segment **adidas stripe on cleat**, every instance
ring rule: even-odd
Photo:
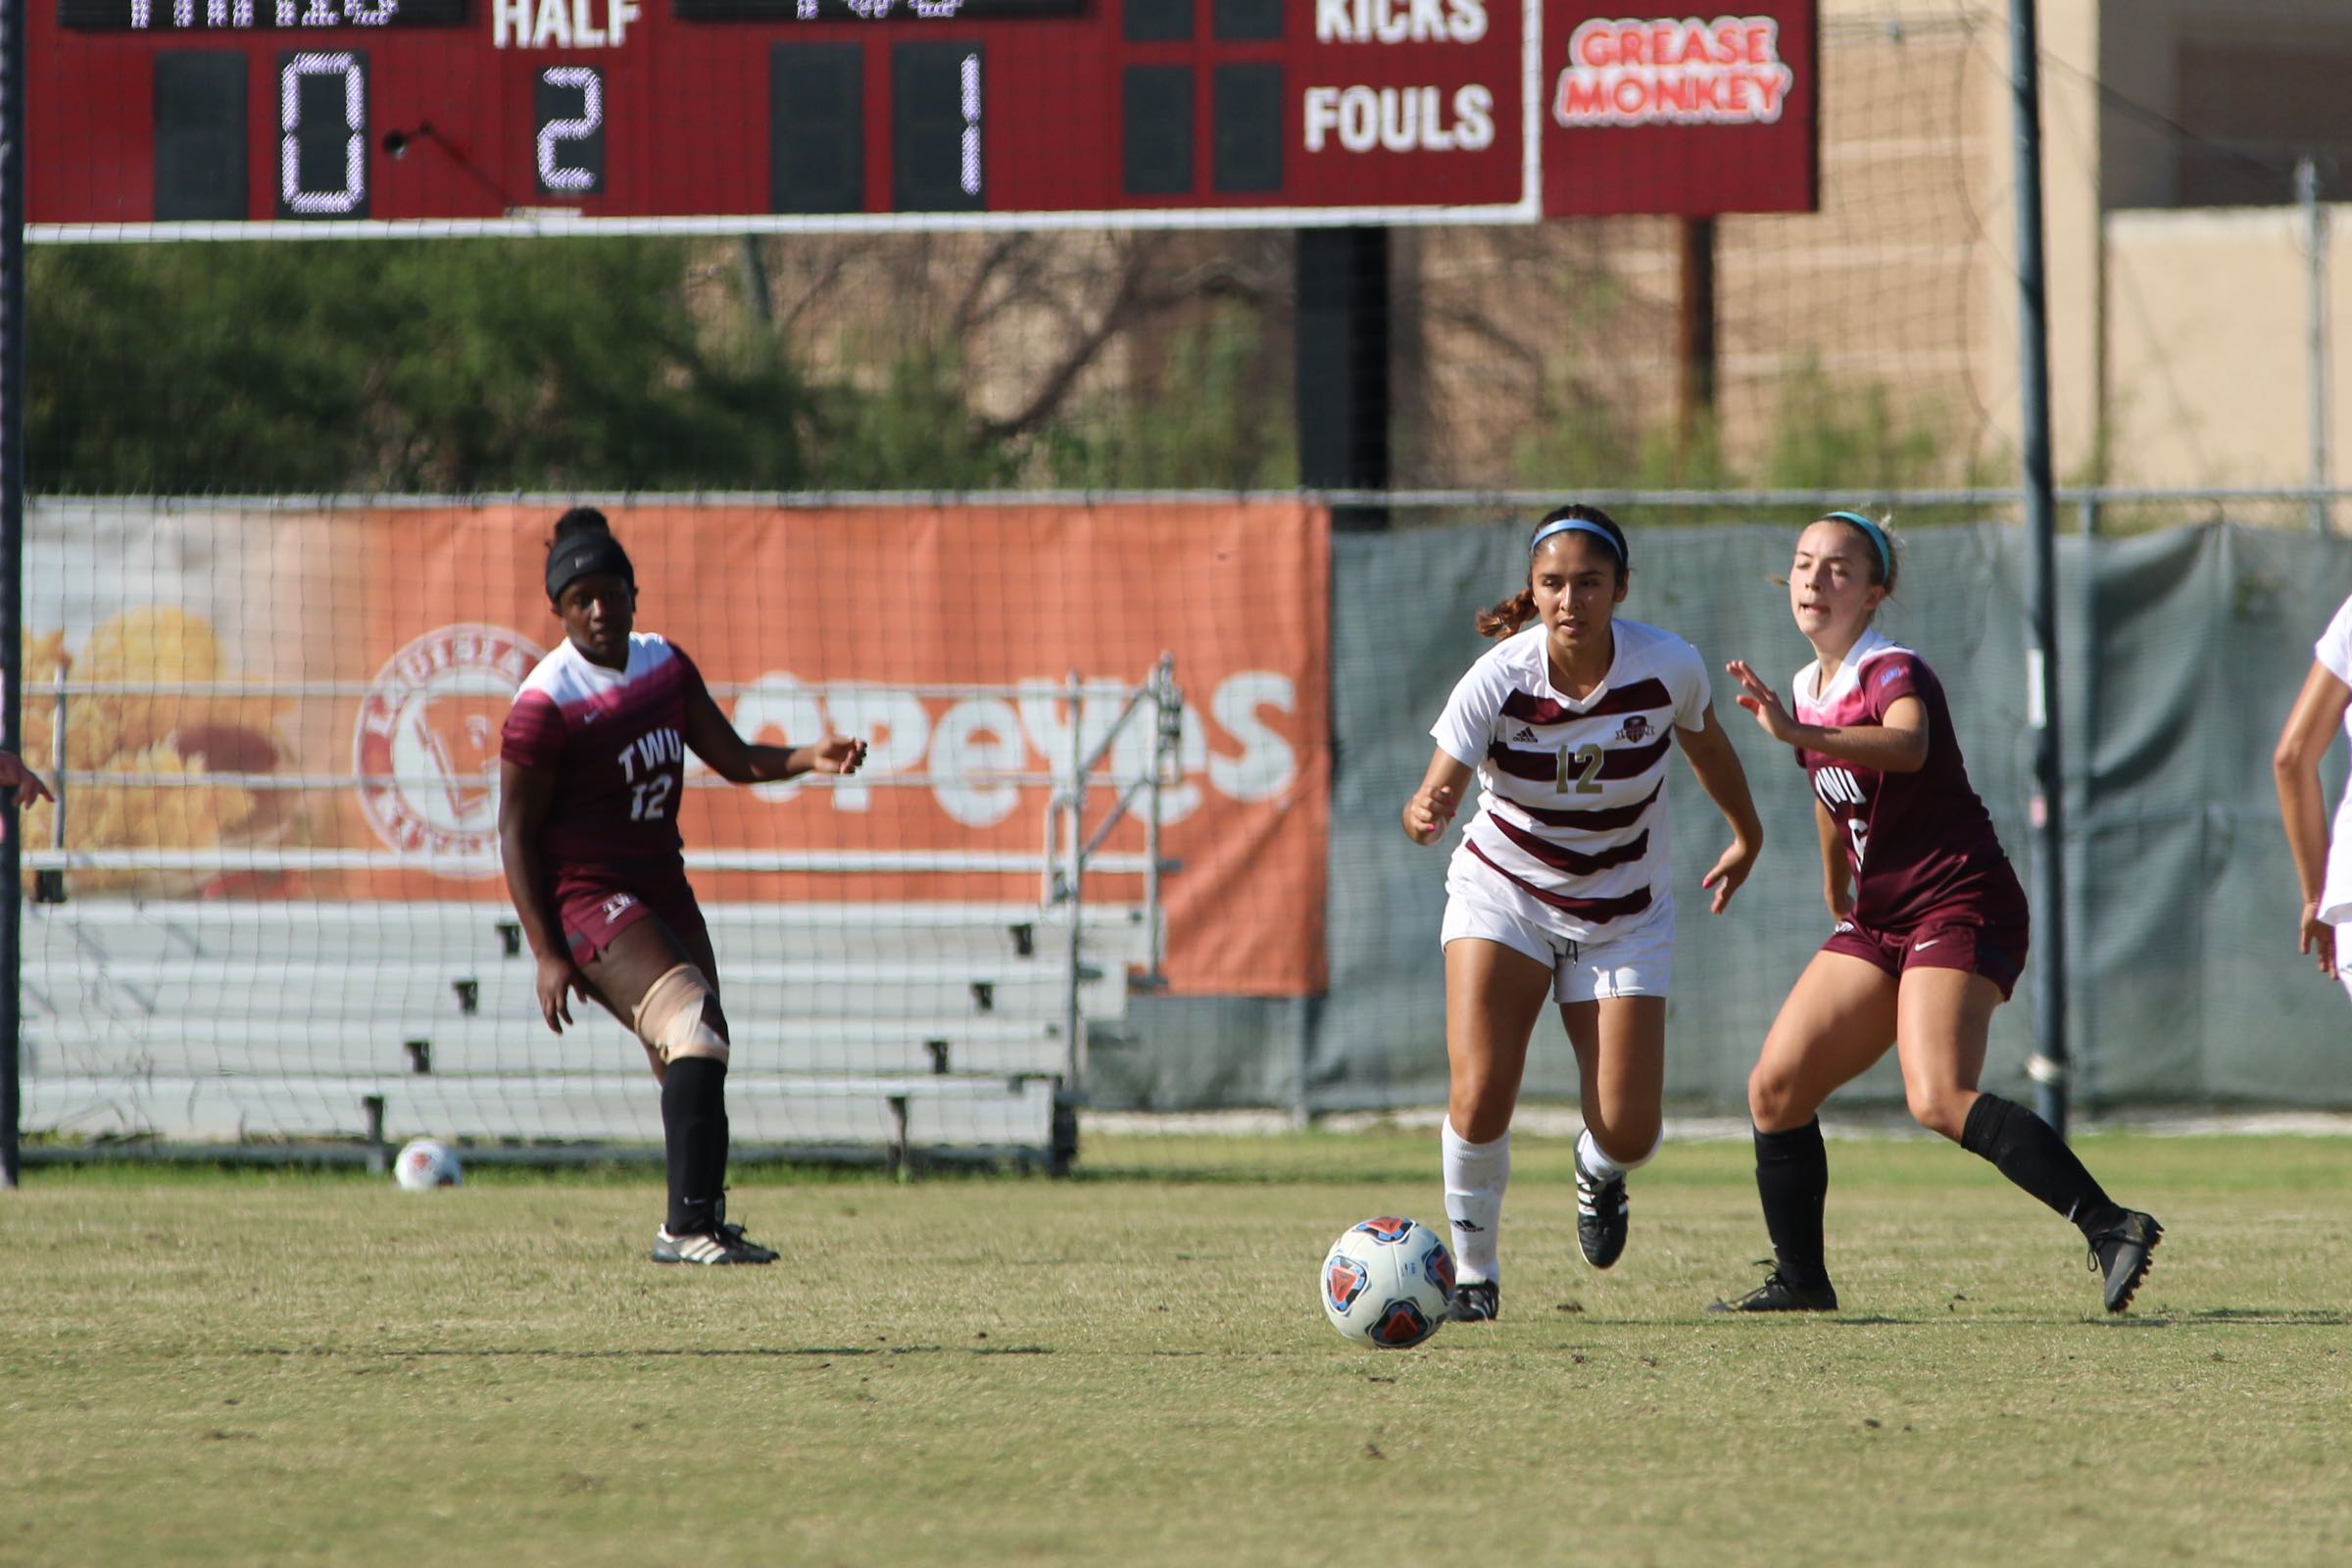
[[[721,1224],[715,1231],[673,1236],[664,1225],[659,1230],[650,1255],[656,1263],[711,1265],[763,1264],[775,1262],[778,1252],[749,1241],[741,1224]]]
[[[1576,1176],[1579,1243],[1587,1262],[1596,1269],[1608,1269],[1621,1257],[1627,1242],[1629,1201],[1623,1175],[1597,1182],[1585,1172],[1580,1161]]]

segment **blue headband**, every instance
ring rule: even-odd
[[[1860,528],[1873,545],[1880,560],[1882,570],[1882,583],[1891,585],[1893,574],[1890,544],[1881,526],[1862,514],[1849,511],[1836,511],[1825,514],[1824,520],[1838,520]]]
[[[1593,522],[1580,518],[1565,518],[1545,524],[1534,535],[1529,547],[1531,558],[1545,540],[1560,533],[1571,531],[1585,532],[1600,538],[1607,544],[1622,567],[1626,564],[1624,552],[1617,540],[1608,530]]]

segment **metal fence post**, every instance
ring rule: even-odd
[[[2308,409],[2310,455],[2310,521],[2312,532],[2325,536],[2332,530],[2328,495],[2329,468],[2329,421],[2331,414],[2328,278],[2329,225],[2327,208],[2321,200],[2317,162],[2308,155],[2298,161],[2295,177],[2297,197],[2303,213],[2306,242],[2307,281],[2306,307]]]

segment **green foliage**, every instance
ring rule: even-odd
[[[46,249],[35,253],[28,278],[28,440],[34,487],[60,493],[616,488],[784,487],[803,483],[808,392],[778,351],[760,339],[718,345],[699,325],[687,293],[687,250],[677,241],[564,240]]]
[[[1154,387],[1093,413],[1082,412],[1041,433],[1034,445],[1043,482],[1074,488],[1200,488],[1242,490],[1288,487],[1298,483],[1296,433],[1287,381],[1270,363],[1264,322],[1257,310],[1229,300],[1177,330]]]
[[[891,363],[881,388],[869,391],[846,383],[825,387],[812,404],[811,474],[815,488],[952,491],[1006,485],[1014,480],[1018,457],[1010,446],[992,437],[965,403],[953,354],[928,349],[903,356]]]
[[[1618,405],[1564,388],[1552,400],[1566,411],[1534,428],[1519,446],[1515,466],[1522,484],[1588,490],[1723,490],[1763,489],[1877,493],[1985,481],[1976,462],[1953,459],[1948,420],[1933,410],[1900,411],[1890,387],[1880,381],[1834,382],[1809,364],[1788,371],[1772,400],[1773,418],[1763,441],[1743,457],[1727,453],[1722,428],[1712,416],[1694,419],[1687,431],[1671,420],[1644,424]],[[1674,513],[1672,521],[1764,520],[1754,508],[1707,508]],[[1981,509],[1955,509],[1952,519],[1980,516]],[[1908,514],[1907,522],[1939,519]]]

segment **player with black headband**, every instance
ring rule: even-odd
[[[1748,1083],[1758,1188],[1778,1265],[1760,1287],[1715,1311],[1835,1310],[1838,1302],[1824,1258],[1823,1225],[1829,1169],[1816,1110],[1834,1090],[1896,1049],[1908,1106],[1917,1121],[1980,1156],[2082,1230],[2108,1312],[2124,1311],[2137,1289],[2163,1231],[2152,1216],[2115,1204],[2055,1131],[2027,1108],[1978,1090],[1991,1016],[2023,972],[2029,937],[2029,906],[1984,808],[1970,785],[1941,684],[1918,655],[1889,641],[1871,622],[1895,584],[1900,561],[1885,527],[1854,512],[1832,512],[1800,534],[1788,583],[1793,618],[1817,657],[1793,677],[1791,711],[1744,661],[1726,666],[1744,690],[1737,699],[1770,737],[1792,747],[1813,787],[1825,899],[1836,927],[1784,1001]]]
[[[800,748],[747,744],[717,707],[691,660],[663,638],[632,629],[637,589],[632,564],[600,513],[581,507],[559,518],[545,567],[545,591],[566,636],[527,676],[504,723],[500,837],[507,886],[535,958],[537,999],[550,1029],[563,1032],[572,994],[598,1002],[640,1036],[660,1084],[667,1158],[668,1207],[651,1253],[657,1263],[763,1264],[777,1257],[724,1219],[723,1193],[728,1142],[724,1088],[730,1045],[710,940],[683,867],[677,814],[687,750],[734,784],[775,781],[809,772],[850,774],[863,762],[866,744],[834,734]]]
[[[1585,1127],[1576,1147],[1580,1248],[1594,1268],[1616,1262],[1628,1238],[1627,1173],[1648,1161],[1661,1138],[1666,1011],[1675,933],[1665,760],[1677,742],[1734,836],[1701,882],[1719,913],[1749,873],[1763,841],[1742,767],[1713,710],[1706,664],[1691,645],[1662,629],[1614,616],[1632,579],[1626,536],[1599,509],[1572,504],[1544,517],[1529,543],[1527,586],[1477,617],[1480,633],[1502,640],[1464,674],[1432,733],[1437,744],[1422,783],[1402,809],[1403,830],[1419,845],[1435,844],[1455,813],[1475,770],[1482,801],[1449,863],[1444,930],[1450,1097],[1441,1154],[1458,1279],[1451,1314],[1457,1321],[1492,1321],[1499,1312],[1498,1224],[1509,1169],[1509,1133],[1532,1032],[1548,997],[1556,1001],[1578,1061]]]

